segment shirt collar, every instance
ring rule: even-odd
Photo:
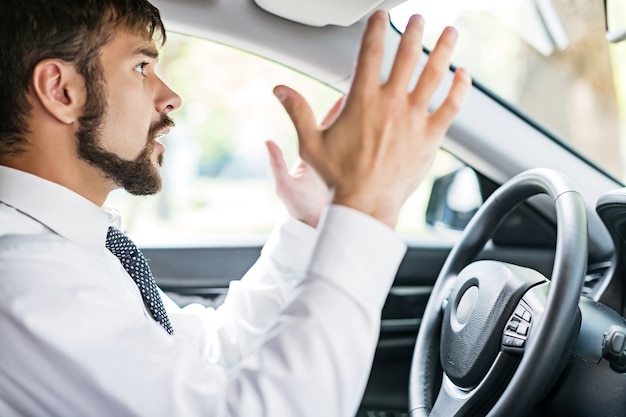
[[[102,251],[109,225],[117,222],[115,213],[110,213],[76,193],[60,185],[31,174],[4,166],[0,166],[0,202],[12,207],[42,224],[56,233],[80,245],[95,251]]]

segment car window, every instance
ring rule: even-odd
[[[338,91],[291,69],[242,51],[204,40],[171,33],[161,55],[158,73],[183,99],[182,108],[171,114],[177,126],[163,139],[167,149],[162,170],[164,182],[163,191],[154,197],[134,197],[121,190],[112,193],[106,204],[121,210],[124,228],[140,245],[198,245],[261,242],[285,212],[275,192],[264,141],[270,138],[280,145],[290,166],[297,158],[297,139],[293,125],[282,107],[271,92],[276,84],[286,84],[302,93],[310,103],[319,121],[341,95]],[[460,168],[461,164],[447,152],[440,151],[429,176],[409,199],[400,215],[398,232],[407,238],[424,236],[434,232],[424,221],[432,179]]]
[[[402,32],[411,13],[422,13],[426,21],[425,46],[432,49],[441,30],[446,25],[453,25],[459,30],[459,39],[453,55],[453,64],[468,68],[474,79],[562,141],[575,149],[618,179],[625,179],[622,146],[625,140],[623,125],[626,118],[626,60],[626,42],[611,45],[606,41],[603,5],[601,1],[549,0],[545,1],[449,0],[437,2],[422,0],[409,0],[391,11],[392,24]]]

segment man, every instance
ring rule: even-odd
[[[268,144],[279,192],[294,217],[276,229],[252,270],[230,290],[224,305],[217,310],[194,307],[180,311],[165,298],[166,314],[141,257],[120,231],[117,216],[101,207],[110,191],[122,187],[134,194],[153,194],[160,189],[160,167],[165,148],[157,141],[173,124],[168,114],[181,105],[181,100],[154,72],[159,46],[166,36],[157,10],[144,0],[26,0],[0,5],[0,92],[3,114],[0,129],[0,416],[353,416],[365,387],[378,334],[380,311],[406,247],[392,231],[401,205],[423,177],[446,130],[468,91],[469,77],[459,69],[447,98],[435,113],[428,113],[427,104],[445,73],[457,33],[446,28],[414,91],[406,92],[421,49],[422,18],[413,17],[401,41],[389,79],[381,85],[379,78],[387,20],[385,13],[373,13],[364,35],[352,89],[318,127],[304,98],[283,85],[273,91],[291,117],[298,133],[301,155],[332,190],[332,204],[325,208],[326,191],[307,164],[301,176],[289,176],[276,146]]]

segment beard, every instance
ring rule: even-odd
[[[78,142],[78,152],[80,157],[101,171],[105,177],[111,180],[131,194],[136,195],[154,195],[162,189],[162,182],[160,170],[152,161],[151,156],[155,147],[156,135],[165,128],[174,126],[173,120],[164,113],[158,121],[151,124],[146,140],[146,145],[139,155],[133,160],[124,160],[117,155],[104,149],[101,144],[101,126],[103,125],[106,112],[106,102],[103,96],[103,90],[87,95],[88,99],[84,107],[83,114],[78,121],[78,130],[76,134]],[[159,154],[157,163],[160,167],[163,162],[163,155]]]

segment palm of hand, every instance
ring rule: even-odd
[[[325,183],[310,165],[300,159],[296,163],[293,168],[289,171],[279,147],[274,142],[268,141],[267,146],[270,159],[270,165],[274,174],[277,194],[283,201],[290,215],[295,218],[311,226],[316,227],[323,209],[329,202],[329,190]]]
[[[415,88],[409,91],[408,86],[421,53],[421,40],[424,28],[423,18],[414,15],[400,41],[388,80],[381,84],[380,77],[388,20],[385,12],[376,12],[370,18],[364,35],[350,92],[343,103],[337,105],[321,125],[317,124],[310,107],[300,94],[284,86],[277,86],[274,91],[297,128],[301,157],[312,165],[334,191],[333,202],[356,209],[394,227],[400,207],[422,179],[429,168],[446,130],[459,110],[469,90],[470,78],[464,70],[457,70],[446,98],[436,110],[429,111],[429,103],[449,68],[449,60],[458,34],[452,27],[444,30],[436,46],[431,52]]]

